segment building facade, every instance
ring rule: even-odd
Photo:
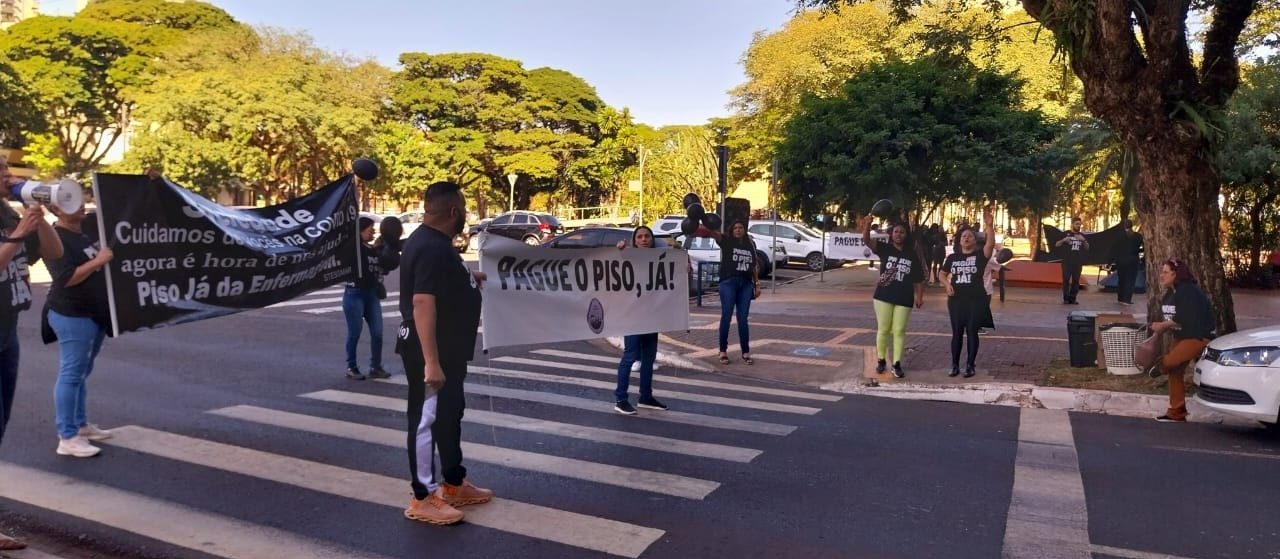
[[[0,0],[0,29],[6,28],[18,22],[38,15],[38,0]]]

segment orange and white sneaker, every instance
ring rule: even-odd
[[[403,512],[406,518],[438,525],[450,525],[460,522],[464,517],[463,513],[447,503],[434,493],[423,499],[412,498],[409,507]]]
[[[493,498],[493,490],[480,488],[472,484],[468,480],[464,479],[461,485],[455,486],[445,483],[441,483],[438,493],[445,502],[454,507],[487,503]]]

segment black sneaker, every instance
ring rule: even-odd
[[[970,378],[975,376],[976,372],[975,368],[972,364],[966,367],[966,368],[963,374],[963,378]]]
[[[637,413],[636,409],[628,401],[624,400],[616,402],[614,407],[615,411],[621,414],[628,415],[636,415]]]
[[[661,410],[667,410],[668,406],[664,404],[652,397],[647,398],[642,398],[638,400],[638,406],[642,408]]]
[[[893,371],[893,376],[896,378],[905,378],[905,373],[900,362],[894,362],[892,367]]]
[[[380,367],[373,367],[368,371],[367,377],[373,379],[383,379],[390,378],[392,375]]]
[[[949,371],[947,375],[949,377],[955,377],[959,375],[960,373],[958,366],[952,366]]]
[[[1161,373],[1157,366],[1152,365],[1147,372],[1150,377],[1154,379],[1161,377]]]
[[[1156,421],[1161,422],[1186,422],[1186,419],[1176,419],[1172,418],[1167,415],[1162,415],[1155,418]]]
[[[357,367],[351,367],[346,370],[346,377],[350,379],[357,380],[365,380],[367,377],[363,374],[360,371]]]
[[[878,359],[877,362],[876,368],[875,370],[877,374],[885,372],[887,364],[885,359]]]

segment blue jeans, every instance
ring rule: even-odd
[[[87,393],[87,378],[92,372],[94,361],[100,351],[107,332],[91,318],[66,316],[50,310],[48,321],[58,338],[60,354],[60,368],[53,390],[58,434],[62,439],[69,439],[76,436],[80,427],[88,424],[86,409]]]
[[[20,350],[16,330],[16,325],[12,325],[0,333],[0,441],[2,441],[6,425],[12,413],[12,409],[17,376]]]
[[[720,280],[718,288],[722,311],[719,327],[719,352],[727,352],[729,325],[732,316],[736,313],[740,346],[743,354],[750,354],[749,338],[748,315],[754,287],[754,282],[750,278],[733,277]]]
[[[652,383],[653,367],[657,352],[658,340],[658,333],[629,335],[624,337],[624,352],[619,365],[617,387],[615,391],[615,400],[620,402],[628,399],[629,379],[633,362],[640,361],[639,395],[642,400],[652,398]]]
[[[365,322],[369,324],[371,347],[370,368],[380,369],[382,365],[381,349],[382,345],[383,326],[381,305],[375,288],[364,289],[348,287],[344,292],[342,305],[347,325],[346,350],[346,358],[348,369],[357,367],[356,349]]]

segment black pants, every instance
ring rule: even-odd
[[[14,395],[18,373],[18,368],[20,351],[15,324],[6,329],[0,331],[0,440],[2,442],[7,422],[12,414]]]
[[[440,348],[442,365],[446,380],[441,388],[430,393],[425,383],[425,366],[419,341],[412,321],[405,321],[398,331],[396,351],[401,356],[409,387],[407,414],[407,445],[411,474],[411,485],[416,499],[426,498],[438,485],[440,477],[435,468],[434,454],[439,453],[443,482],[453,485],[460,485],[466,476],[461,447],[461,426],[465,408],[465,400],[463,387],[467,371],[467,359],[450,358],[444,348]]]
[[[948,298],[948,308],[952,327],[951,350],[953,367],[959,367],[961,351],[966,333],[968,338],[967,365],[971,367],[975,366],[977,353],[979,348],[979,339],[978,330],[983,319],[985,305],[983,300],[979,298],[957,295]]]
[[[1122,264],[1117,266],[1118,284],[1118,301],[1126,303],[1132,303],[1133,296],[1137,277],[1138,267],[1136,264]]]
[[[1077,297],[1082,267],[1082,263],[1074,262],[1062,261],[1063,298],[1064,302],[1075,302]]]

